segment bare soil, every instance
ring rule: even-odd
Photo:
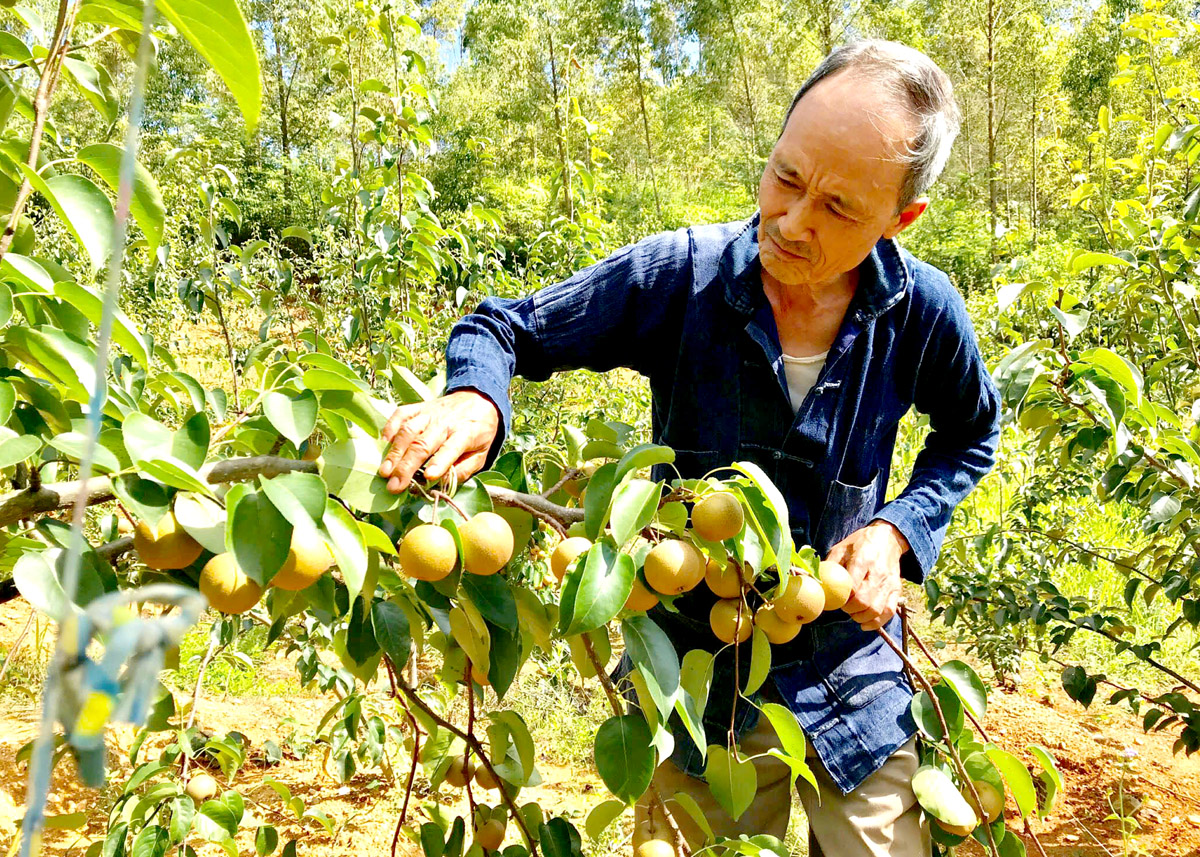
[[[1050,818],[1032,824],[1050,857],[1084,857],[1138,853],[1168,857],[1200,857],[1200,758],[1172,755],[1170,734],[1144,734],[1134,717],[1097,702],[1087,711],[1066,697],[1053,680],[1028,676],[1019,689],[993,691],[986,723],[991,738],[1033,766],[1027,747],[1038,743],[1054,752],[1067,786]],[[306,855],[389,854],[403,798],[407,770],[395,772],[395,782],[377,773],[360,774],[342,785],[324,771],[319,749],[302,758],[287,753],[281,764],[268,767],[262,760],[263,741],[279,738],[279,723],[288,716],[313,729],[330,700],[313,694],[201,700],[197,723],[215,734],[236,728],[250,739],[251,760],[230,784],[248,797],[247,811],[279,827],[282,843],[297,837]],[[38,713],[31,698],[0,689],[0,854],[6,852],[22,816],[27,766],[16,761],[16,751],[34,735]],[[67,763],[58,770],[49,808],[52,816],[86,810],[91,819],[80,831],[48,831],[45,842],[47,854],[81,854],[103,832],[103,812],[113,795],[80,787]],[[581,828],[586,813],[607,795],[593,769],[555,766],[544,753],[538,767],[546,783],[522,793],[521,801],[536,800],[550,813],[566,812]],[[323,810],[335,823],[332,834],[313,821],[301,823],[283,811],[280,800],[263,781],[268,776],[284,783],[311,808]],[[1134,750],[1133,771],[1124,775],[1125,807],[1140,827],[1125,848],[1113,812],[1122,778],[1122,753]],[[8,651],[24,623],[29,607],[18,601],[0,606],[0,651]],[[127,772],[132,729],[121,726],[109,734],[112,768]],[[435,796],[418,790],[409,809],[410,820],[423,821]],[[282,673],[291,668],[285,657],[262,665],[266,673]],[[420,850],[402,835],[396,853],[415,856]],[[243,832],[238,842],[240,853],[254,854],[251,833]],[[1019,829],[1020,824],[1011,797],[1006,815],[1011,829]],[[463,794],[442,789],[442,800],[464,803]],[[984,851],[970,842],[963,853],[980,854]],[[199,849],[202,855],[221,853],[212,846]],[[1038,853],[1032,842],[1026,842],[1031,856]]]

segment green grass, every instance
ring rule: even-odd
[[[293,674],[285,678],[268,678],[262,668],[269,654],[266,645],[267,628],[257,626],[240,634],[231,646],[215,656],[205,671],[203,688],[206,693],[218,692],[234,696],[275,696],[298,693],[300,689],[298,679]],[[195,685],[200,665],[208,646],[210,623],[202,621],[190,630],[180,643],[179,670],[165,674],[166,681],[173,690],[190,691]],[[248,664],[237,653],[248,659]]]

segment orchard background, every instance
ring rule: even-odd
[[[648,389],[631,373],[572,373],[541,384],[514,383],[514,429],[492,472],[392,498],[376,478],[379,427],[395,405],[439,394],[442,348],[453,321],[488,295],[524,295],[654,231],[749,216],[762,167],[792,93],[826,50],[855,35],[901,39],[929,53],[953,78],[966,121],[949,168],[905,246],[948,272],[965,296],[1006,405],[1000,464],[957,513],[936,574],[910,597],[908,652],[926,750],[918,791],[943,847],[1009,856],[1200,853],[1200,431],[1200,305],[1195,288],[1200,240],[1200,39],[1194,3],[1000,0],[759,4],[748,0],[324,2],[281,0],[4,0],[0,5],[0,530],[0,850],[14,854],[39,844],[55,855],[418,853],[436,857],[628,853],[636,801],[671,742],[663,722],[673,710],[706,747],[713,794],[736,815],[755,792],[745,759],[699,732],[711,680],[711,643],[678,659],[644,611],[649,586],[724,588],[726,620],[713,622],[749,667],[743,694],[766,673],[773,640],[826,603],[833,575],[787,537],[786,512],[763,473],[736,461],[706,482],[655,481],[674,454],[648,444]],[[713,843],[712,852],[805,853],[804,819],[796,815],[787,839]],[[925,429],[918,418],[903,426],[893,485],[902,485]],[[613,688],[603,676],[626,651],[636,668],[629,688]],[[706,525],[693,504],[713,492],[727,508]],[[782,755],[805,777],[803,736],[792,735]],[[564,536],[587,551],[554,557]],[[671,854],[673,830],[649,832]],[[785,620],[759,618],[764,600]]]

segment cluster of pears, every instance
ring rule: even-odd
[[[486,765],[477,766],[469,756],[460,754],[452,757],[444,776],[444,782],[456,788],[465,788],[470,782],[487,790],[498,790],[501,786],[499,780],[492,776]],[[476,815],[473,820],[474,840],[486,851],[498,850],[504,839],[507,827],[507,815],[502,811],[481,805],[476,808]]]
[[[514,535],[510,525],[502,516],[493,512],[482,512],[474,515],[457,528],[462,546],[462,568],[467,572],[478,575],[492,575],[501,570],[512,558],[515,545]],[[457,544],[449,530],[436,524],[419,524],[405,535],[398,546],[398,560],[404,574],[417,580],[438,581],[449,575],[455,568],[460,558]]]
[[[978,803],[969,789],[963,795],[976,814],[976,823],[968,825],[953,825],[932,816],[933,822],[944,831],[954,836],[965,837],[970,835],[980,823],[992,824],[1003,814],[1005,803],[1004,794],[988,781],[973,778],[972,784],[979,797]]]
[[[157,570],[179,570],[192,565],[204,551],[204,547],[186,532],[172,511],[167,511],[154,526],[142,520],[133,525],[133,544],[141,560],[147,567]],[[264,589],[244,573],[231,552],[223,552],[212,557],[204,566],[200,574],[199,589],[211,606],[223,613],[235,615],[248,611],[260,600]],[[271,586],[290,591],[298,591],[312,584],[333,565],[334,558],[324,540],[314,528],[293,528],[288,555],[283,565],[270,582]]]
[[[264,588],[249,578],[239,566],[232,552],[227,551],[216,555],[207,562],[201,572],[199,588],[213,607],[223,613],[235,615],[248,611],[259,601]],[[313,584],[333,565],[334,558],[323,537],[313,528],[294,527],[292,533],[288,554],[283,565],[270,581],[270,585],[286,591],[299,591]]]
[[[742,592],[750,570],[747,566],[740,569],[735,559],[721,565],[710,559],[706,580],[710,588],[721,599],[714,604],[710,613],[710,626],[716,636],[725,643],[744,642],[750,638],[754,627],[760,628],[772,644],[778,645],[792,641],[804,625],[813,621],[824,612],[840,609],[847,603],[852,593],[853,583],[848,571],[835,561],[821,561],[817,578],[807,573],[791,573],[783,591],[757,608],[752,619],[743,609]]]

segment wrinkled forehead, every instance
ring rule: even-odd
[[[843,72],[819,83],[798,102],[773,151],[772,158],[776,166],[803,174],[815,170],[842,185],[844,190],[875,191],[882,189],[899,190],[907,170],[905,158],[915,132],[912,116],[898,94],[884,83],[854,72]]]

